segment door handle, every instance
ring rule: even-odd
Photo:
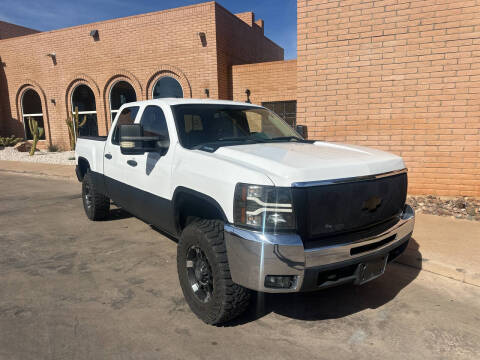
[[[134,160],[127,160],[127,164],[133,167],[137,166],[137,162]]]
[[[104,155],[106,157],[104,158],[111,159],[112,159],[112,155],[109,153],[108,153]]]

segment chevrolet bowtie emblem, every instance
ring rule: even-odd
[[[363,205],[362,210],[367,210],[371,212],[375,211],[381,204],[382,203],[382,199],[378,197],[374,196],[363,202]]]

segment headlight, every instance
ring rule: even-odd
[[[240,183],[236,186],[234,198],[234,221],[235,225],[254,228],[260,230],[290,230],[295,229],[295,218],[293,210],[291,189],[278,187],[255,185]]]

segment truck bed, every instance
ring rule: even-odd
[[[104,150],[107,138],[107,136],[78,136],[75,152],[76,160],[78,165],[78,160],[82,158],[88,161],[90,168],[90,170],[98,173],[103,175],[103,160]]]

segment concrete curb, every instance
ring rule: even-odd
[[[396,260],[397,263],[432,273],[468,284],[480,287],[480,274],[461,268],[457,268],[453,266],[441,263],[434,260],[424,259],[419,259],[414,255],[406,252]]]
[[[73,181],[77,181],[76,177],[66,176],[57,175],[53,175],[48,173],[37,172],[19,171],[8,170],[0,169],[0,173],[4,173],[9,174],[26,176],[44,178],[49,178],[61,180]]]
[[[66,180],[76,181],[75,167],[72,165],[48,164],[44,163],[37,163],[14,161],[0,160],[0,172],[30,176],[43,177],[47,177]]]
[[[408,247],[405,252],[396,262],[446,277],[475,286],[480,286],[480,222],[477,221],[417,213],[414,231]]]

